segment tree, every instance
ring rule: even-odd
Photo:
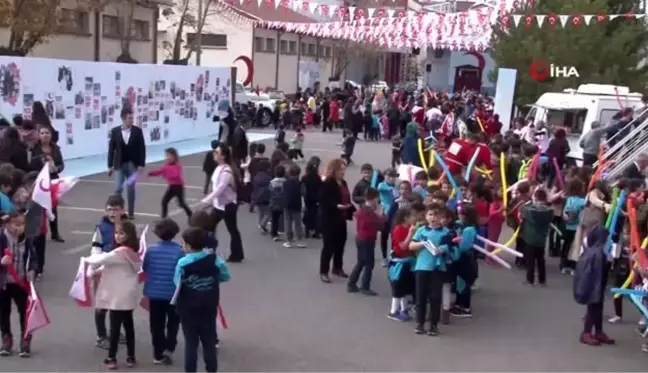
[[[166,40],[162,42],[163,47],[167,53],[169,59],[164,63],[175,64],[187,64],[196,49],[197,43],[197,39],[193,38],[190,45],[185,45],[190,41],[182,39],[187,29],[193,30],[196,35],[202,34],[209,17],[218,13],[222,19],[226,12],[215,10],[213,5],[215,5],[213,0],[203,0],[203,7],[202,12],[198,13],[198,8],[196,0],[179,0],[173,7],[169,7],[162,10],[162,16],[165,17],[170,24],[168,30],[172,36],[170,40]],[[187,47],[185,56],[181,58],[183,45]]]
[[[47,42],[50,37],[55,33],[59,26],[60,18],[60,0],[0,0],[0,25],[10,28],[10,34],[8,42],[6,46],[0,48],[0,54],[19,55],[23,56],[26,55],[39,45]]]
[[[330,80],[339,80],[352,60],[363,60],[377,58],[380,52],[376,46],[357,43],[349,40],[338,40],[333,47],[332,56],[333,54],[333,71]]]
[[[116,4],[117,6],[117,16],[119,20],[119,26],[120,55],[117,57],[116,62],[129,63],[139,63],[131,56],[130,49],[133,38],[133,30],[134,14],[137,0],[117,0]]]
[[[628,86],[633,90],[643,91],[648,80],[648,68],[642,65],[646,55],[646,43],[648,39],[648,32],[644,23],[638,20],[621,18],[611,21],[607,19],[601,24],[594,17],[588,27],[581,18],[579,27],[573,26],[571,17],[563,29],[558,18],[555,25],[551,25],[548,16],[540,28],[534,18],[531,27],[526,27],[524,16],[516,29],[510,16],[508,29],[502,29],[501,18],[494,28],[492,55],[498,67],[518,69],[516,88],[516,104],[521,105],[533,103],[542,93],[572,88],[584,83],[610,84]],[[637,2],[620,0],[544,0],[535,2],[533,9],[519,9],[513,14],[582,14],[596,14],[623,13],[633,8]],[[559,66],[575,66],[580,77],[559,78],[538,82],[532,79],[528,71],[532,63],[539,60]]]

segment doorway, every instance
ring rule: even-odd
[[[454,92],[459,92],[465,89],[470,90],[474,90],[480,93],[482,82],[482,78],[480,69],[474,66],[470,65],[463,65],[455,67],[455,73],[454,86],[453,88]]]

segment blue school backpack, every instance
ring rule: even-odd
[[[573,283],[573,295],[576,302],[583,305],[599,302],[604,292],[603,274],[605,270],[606,260],[603,250],[607,242],[608,232],[603,226],[597,225],[587,234],[587,244],[583,253],[580,257],[576,265]]]

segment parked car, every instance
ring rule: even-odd
[[[258,94],[248,87],[244,87],[242,83],[238,82],[236,84],[235,101],[243,105],[247,105],[248,102],[253,102],[258,107],[260,103],[263,107],[263,112],[261,124],[265,127],[269,125],[272,121],[272,116],[277,98],[272,98],[271,94],[259,93]],[[276,97],[279,95],[275,94],[273,95]]]

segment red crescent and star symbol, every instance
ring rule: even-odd
[[[237,61],[241,61],[246,64],[247,70],[247,75],[246,79],[242,82],[243,86],[247,86],[251,84],[253,80],[254,72],[254,66],[253,62],[249,57],[242,55],[234,59],[233,63],[236,63]]]
[[[40,190],[46,193],[49,193],[51,190],[51,185],[48,187],[44,186],[43,180],[40,180],[39,182],[39,186]]]
[[[550,72],[549,65],[544,61],[538,60],[534,60],[531,64],[529,68],[529,75],[535,80],[539,82],[546,81],[550,76]]]

